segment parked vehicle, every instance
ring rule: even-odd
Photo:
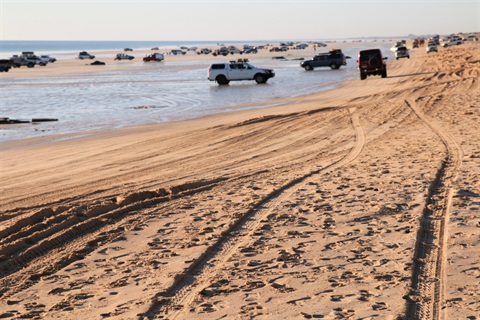
[[[32,68],[36,65],[46,66],[48,62],[42,60],[38,57],[33,54],[33,52],[22,52],[21,56],[17,55],[13,55],[10,59],[13,63],[13,67],[17,67],[26,66],[30,68]]]
[[[347,65],[345,56],[340,49],[334,49],[326,53],[321,53],[317,55],[311,60],[306,60],[301,62],[299,65],[307,71],[311,71],[315,68],[322,67],[329,67],[333,70],[334,69],[339,69],[343,64],[343,66]]]
[[[129,48],[124,48],[125,53],[126,52],[129,51],[133,51],[133,49]]]
[[[221,55],[226,56],[229,54],[229,51],[227,47],[221,47],[221,48],[216,50],[213,52],[213,56]]]
[[[430,43],[429,41],[426,47],[426,51],[427,53],[434,52],[438,52],[438,49],[436,43],[434,41],[430,41]]]
[[[118,54],[117,54],[114,60],[133,60],[134,58],[134,56],[129,55],[120,53]]]
[[[258,53],[258,50],[255,48],[249,48],[247,49],[242,53],[247,54],[254,54]]]
[[[53,57],[47,56],[49,55],[41,55],[40,58],[41,59],[48,62],[52,63],[57,61],[57,59]]]
[[[387,67],[384,61],[388,57],[383,57],[382,53],[380,49],[370,49],[368,50],[363,50],[359,52],[358,57],[358,68],[360,72],[360,79],[365,80],[367,76],[374,75],[381,75],[382,79],[387,77]]]
[[[144,57],[143,60],[144,62],[155,61],[163,61],[164,59],[164,55],[160,53],[154,53]]]
[[[243,54],[243,50],[242,52],[241,50],[234,46],[229,46],[228,48],[228,52],[233,55],[234,54]]]
[[[152,47],[151,50],[157,51],[158,49],[159,51],[159,47]]]
[[[478,42],[479,38],[474,35],[470,35],[468,36],[462,40],[466,41],[474,41]]]
[[[303,44],[299,44],[294,47],[293,49],[301,49],[299,50],[306,49],[308,46],[308,44],[304,43]]]
[[[95,57],[95,56],[90,54],[85,51],[83,51],[79,53],[78,58],[82,60],[85,59],[94,59]]]
[[[454,38],[446,39],[447,40],[442,43],[443,48],[444,47],[446,47],[450,46],[463,44],[463,40],[459,37],[452,37]]]
[[[395,56],[397,60],[401,58],[410,58],[410,54],[408,48],[404,46],[400,47],[399,46],[396,52],[395,51]]]
[[[282,47],[274,47],[269,50],[271,52],[283,52],[288,51],[288,47],[284,46],[280,46]]]
[[[412,48],[419,48],[419,41],[416,39],[415,39],[412,44]]]
[[[246,59],[240,59],[237,61],[232,61],[225,63],[216,63],[211,65],[208,71],[208,79],[211,81],[216,81],[220,85],[227,85],[231,81],[254,80],[258,83],[266,83],[269,78],[273,78],[275,75],[274,70],[268,69],[258,68],[248,63]]]
[[[0,62],[0,72],[7,72],[13,67],[13,63],[12,59],[1,59]]]
[[[186,52],[181,50],[175,49],[173,51],[172,49],[170,53],[174,55],[185,55],[186,53]]]
[[[200,49],[197,53],[198,54],[208,54],[212,53],[212,50],[208,48],[204,48]]]

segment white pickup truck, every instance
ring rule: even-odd
[[[249,64],[246,59],[244,60],[241,59],[237,61],[231,61],[227,63],[215,63],[211,65],[208,71],[208,79],[211,81],[216,81],[220,85],[227,85],[231,81],[254,80],[258,83],[266,83],[269,78],[273,78],[275,75],[274,70],[270,69],[266,69],[258,68],[254,66]]]

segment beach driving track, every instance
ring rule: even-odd
[[[446,149],[446,155],[441,166],[437,172],[436,176],[430,187],[424,210],[420,228],[417,238],[414,269],[412,280],[412,293],[408,298],[407,319],[438,320],[448,319],[443,308],[444,300],[446,254],[449,214],[449,209],[452,203],[453,189],[452,185],[460,168],[462,156],[462,150],[451,136],[436,123],[428,118],[413,100],[404,100],[418,118],[423,122],[440,138]]]
[[[171,287],[157,295],[148,311],[143,316],[149,319],[155,319],[156,315],[168,313],[168,319],[181,319],[185,312],[189,311],[189,306],[200,291],[216,276],[218,271],[241,246],[250,240],[252,234],[259,228],[261,221],[267,217],[275,207],[288,198],[300,188],[316,178],[316,176],[330,172],[348,164],[358,157],[366,143],[366,136],[355,108],[349,108],[350,120],[355,133],[355,142],[349,153],[342,158],[322,168],[312,171],[276,190],[267,196],[228,229],[216,243],[209,247],[201,257],[194,262],[183,276],[179,277]],[[171,315],[168,310],[175,310]]]

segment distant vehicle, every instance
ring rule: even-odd
[[[8,72],[13,66],[13,60],[11,59],[1,59],[0,62],[0,72]]]
[[[271,52],[283,52],[288,51],[288,47],[286,46],[283,46],[279,47],[274,47],[269,50]]]
[[[463,40],[459,37],[452,37],[454,38],[446,39],[447,40],[442,43],[443,48],[444,47],[446,47],[450,46],[463,44]]]
[[[24,51],[20,56],[17,55],[13,55],[10,59],[13,63],[13,67],[17,67],[26,66],[32,69],[35,65],[46,66],[49,62],[41,59],[32,52],[28,51]]]
[[[374,75],[381,75],[382,79],[387,77],[387,65],[382,61],[387,59],[387,57],[383,57],[382,53],[380,49],[370,49],[368,50],[363,50],[359,52],[358,57],[358,68],[360,72],[360,79],[365,80],[367,76]]]
[[[120,53],[118,54],[117,54],[114,60],[133,60],[134,58],[134,56],[129,55]]]
[[[212,53],[212,50],[208,48],[204,48],[200,49],[197,53],[198,54],[208,54]]]
[[[430,43],[429,41],[426,47],[426,51],[427,53],[434,52],[438,52],[438,49],[436,43],[434,41],[430,41]]]
[[[390,48],[390,51],[395,52],[396,52],[399,47],[404,46],[404,43],[401,41],[397,42]]]
[[[412,48],[418,48],[419,46],[419,41],[416,39],[415,39],[412,44]]]
[[[170,53],[174,55],[185,55],[186,53],[186,52],[181,50],[175,49],[173,51],[172,49]]]
[[[258,50],[255,48],[249,48],[243,51],[245,52],[242,53],[249,54],[254,54],[258,53]]]
[[[164,59],[164,55],[160,53],[154,53],[152,54],[147,56],[143,58],[144,63],[145,62],[154,61],[163,61]]]
[[[220,55],[227,56],[229,53],[229,51],[227,47],[221,47],[220,49],[216,50],[212,53],[214,57],[215,56]]]
[[[124,48],[125,53],[126,52],[129,51],[133,51],[133,49],[129,48]]]
[[[85,59],[94,59],[95,57],[95,56],[90,54],[85,51],[83,51],[79,53],[78,58],[82,60]]]
[[[231,61],[227,63],[216,63],[211,65],[208,71],[208,79],[211,81],[216,81],[220,85],[227,85],[231,81],[254,80],[259,84],[266,83],[269,78],[273,78],[275,75],[274,70],[268,69],[258,68],[254,66],[249,64],[246,59],[240,59],[237,61]]]
[[[47,56],[49,55],[41,55],[40,58],[41,59],[48,62],[52,63],[57,61],[57,59],[53,57]]]
[[[402,47],[398,47],[397,51],[395,52],[395,56],[397,60],[401,58],[408,58],[409,60],[410,56],[409,51],[407,47],[403,46]]]
[[[329,67],[333,70],[338,69],[342,66],[346,66],[346,58],[340,49],[334,49],[326,53],[321,53],[317,55],[311,60],[306,60],[301,62],[299,65],[307,71],[311,71],[319,67]]]
[[[154,47],[152,48],[151,49],[151,50],[155,50],[155,51],[160,49],[158,47]]]
[[[306,49],[308,46],[308,44],[304,43],[303,44],[299,44],[294,47],[294,49],[301,49],[299,50]]]
[[[243,54],[243,51],[242,51],[236,47],[234,46],[229,46],[228,48],[228,52],[231,54]]]
[[[470,35],[468,36],[462,40],[466,41],[474,41],[478,42],[479,38],[474,35]]]

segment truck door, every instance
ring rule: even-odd
[[[229,66],[229,76],[230,80],[245,80],[249,79],[247,70],[245,68],[244,70],[243,64],[239,63],[231,63]]]

